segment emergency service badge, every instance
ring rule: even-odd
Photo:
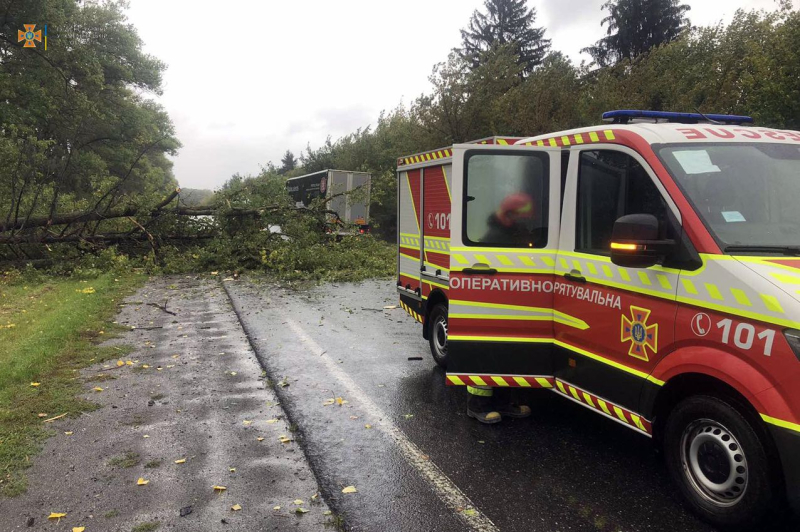
[[[630,306],[630,311],[631,319],[623,315],[621,321],[621,342],[631,342],[630,348],[628,354],[633,357],[649,362],[648,348],[655,354],[657,350],[658,324],[648,325],[647,321],[651,313],[650,310],[634,306]]]

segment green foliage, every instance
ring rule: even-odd
[[[99,347],[95,341],[109,337],[116,329],[109,321],[116,311],[116,304],[145,279],[137,275],[106,273],[92,278],[43,276],[38,272],[4,272],[0,277],[0,358],[0,442],[0,495],[13,496],[24,491],[26,486],[25,469],[31,465],[30,458],[49,434],[38,414],[45,413],[54,416],[64,413],[74,417],[95,406],[77,396],[85,392],[82,379],[75,379],[77,370],[88,365],[124,355],[127,351],[120,347]],[[31,382],[40,383],[31,387]]]
[[[190,207],[198,207],[211,205],[215,193],[211,190],[205,189],[199,189],[185,188],[181,188],[179,197],[180,199],[180,205]]]
[[[691,26],[685,15],[691,8],[677,0],[608,0],[601,8],[609,10],[609,15],[601,21],[603,25],[608,25],[607,36],[583,51],[589,53],[600,66],[613,65],[624,59],[632,59],[659,45],[675,40],[681,33]]]
[[[180,209],[202,209],[198,217],[179,216],[169,208],[140,227],[134,217],[89,224],[88,233],[140,231],[149,238],[110,246],[82,242],[65,252],[63,247],[0,246],[0,258],[36,256],[57,260],[56,272],[90,276],[109,269],[118,272],[140,267],[152,272],[265,270],[286,279],[357,279],[372,275],[390,275],[395,268],[392,247],[371,236],[336,238],[328,207],[321,199],[305,210],[294,207],[285,191],[285,178],[331,168],[372,173],[370,217],[375,236],[392,242],[396,231],[396,158],[493,135],[529,136],[597,123],[602,112],[617,108],[632,108],[750,114],[763,126],[800,129],[800,16],[785,0],[775,12],[738,11],[730,25],[686,30],[685,9],[677,0],[615,0],[605,4],[609,35],[598,44],[598,67],[574,64],[559,52],[546,53],[550,43],[523,0],[488,0],[485,13],[476,13],[464,35],[464,47],[433,67],[430,92],[380,115],[376,124],[301,153],[299,162],[288,149],[279,168],[269,162],[258,176],[234,176],[217,192],[184,190],[179,198]],[[9,0],[9,17],[0,23],[0,103],[0,225],[27,216],[135,205],[148,213],[174,184],[167,156],[178,147],[167,114],[140,94],[159,92],[163,64],[142,52],[137,34],[125,21],[120,2],[112,0],[82,4],[74,0]],[[23,21],[47,19],[55,29],[47,55],[19,47],[8,38]],[[6,275],[23,281],[39,275],[30,268]],[[50,227],[50,235],[65,228]]]
[[[334,142],[329,139],[321,148],[303,153],[302,162],[306,171],[335,167],[373,172],[372,217],[381,235],[394,235],[396,157],[493,135],[529,136],[594,124],[605,110],[624,108],[751,114],[761,126],[800,129],[800,14],[785,3],[776,12],[738,11],[730,25],[695,29],[615,66],[594,70],[575,66],[559,52],[550,53],[532,73],[520,80],[516,53],[513,47],[496,47],[484,53],[479,67],[472,69],[469,62],[455,53],[434,68],[431,93],[418,97],[407,110],[401,107],[381,116],[375,129],[360,130]]]
[[[167,155],[173,155],[179,146],[170,119],[161,107],[143,96],[148,93],[161,94],[161,74],[166,65],[142,51],[142,42],[123,14],[124,2],[113,0],[82,3],[75,0],[6,0],[0,25],[0,214],[0,225],[23,221],[32,216],[51,216],[62,212],[95,210],[101,212],[119,205],[152,205],[176,184]],[[17,30],[30,21],[48,21],[48,48],[24,48],[16,42]]]
[[[283,175],[288,173],[295,169],[297,165],[297,160],[294,155],[290,150],[287,150],[281,160],[281,167],[278,172],[279,174]]]
[[[550,40],[544,38],[545,28],[534,27],[536,19],[536,9],[527,7],[527,0],[484,0],[486,14],[476,10],[470,19],[468,29],[461,30],[462,40],[462,48],[457,51],[474,69],[485,62],[484,54],[498,47],[511,47],[522,73],[529,74],[540,64],[550,48]]]

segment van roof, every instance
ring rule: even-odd
[[[738,125],[658,123],[634,123],[625,125],[619,124],[608,124],[568,130],[525,138],[518,141],[514,145],[529,145],[560,146],[593,142],[599,142],[593,138],[598,136],[600,141],[611,140],[605,132],[628,132],[637,135],[649,144],[699,142],[753,142],[784,143],[800,145],[800,132]]]

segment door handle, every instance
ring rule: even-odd
[[[497,270],[484,263],[477,263],[469,268],[465,268],[461,271],[465,274],[474,274],[493,275],[497,273]]]
[[[572,270],[572,271],[564,274],[565,278],[571,281],[583,283],[587,282],[586,281],[586,277],[582,276],[580,271],[576,270]]]

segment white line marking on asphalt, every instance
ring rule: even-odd
[[[498,532],[499,528],[475,506],[469,498],[395,425],[390,421],[388,416],[370,399],[341,367],[329,357],[323,349],[294,321],[290,319],[286,322],[303,344],[323,361],[332,375],[347,389],[349,397],[354,399],[372,416],[383,421],[375,423],[374,427],[390,437],[398,447],[405,460],[421,474],[441,501],[457,515],[473,532]]]

